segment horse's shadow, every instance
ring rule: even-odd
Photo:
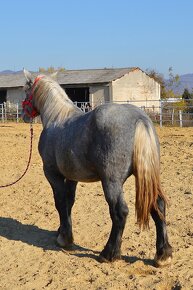
[[[0,236],[1,236],[9,240],[20,241],[29,245],[30,245],[41,248],[44,250],[63,251],[63,249],[57,245],[56,241],[57,233],[56,231],[51,231],[39,228],[39,227],[35,225],[25,224],[21,223],[21,222],[16,220],[16,219],[4,217],[0,217]],[[73,246],[75,247],[67,249],[70,251],[74,250],[83,251],[91,251],[90,249],[84,248],[77,245]]]
[[[56,240],[57,232],[48,230],[42,229],[35,225],[23,224],[15,219],[11,218],[4,217],[0,217],[0,236],[5,238],[9,240],[18,241],[37,247],[41,248],[46,251],[46,250],[59,251],[65,251],[56,244]],[[94,251],[90,249],[82,247],[78,245],[74,244],[72,248],[69,248],[65,250],[71,255],[81,258],[90,258],[99,261],[99,251]],[[134,256],[122,256],[122,260],[130,264],[134,263],[141,260],[147,265],[153,265],[153,261],[149,259],[142,259],[138,257]]]
[[[136,256],[122,256],[122,259],[127,263],[132,264],[138,261],[142,261],[145,265],[151,266],[155,266],[155,264],[154,260],[150,259],[140,258]]]
[[[143,265],[151,266],[155,266],[155,264],[153,260],[149,259],[143,259],[136,256],[126,256],[122,255],[121,257],[121,261],[122,260],[129,264],[132,264],[138,261],[141,261],[145,264]],[[86,258],[88,257],[94,259],[99,262],[101,261],[100,257],[97,255],[95,255],[100,253],[98,252],[93,251],[94,254],[82,253],[84,252],[76,253],[72,253],[72,255],[80,258]],[[89,251],[91,251],[90,249]]]

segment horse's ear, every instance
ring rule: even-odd
[[[50,76],[53,80],[57,80],[58,71],[55,72],[50,75]]]
[[[23,69],[24,75],[25,77],[27,82],[29,83],[33,83],[33,79],[34,81],[32,74],[28,71],[25,69]]]

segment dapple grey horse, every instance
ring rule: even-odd
[[[25,70],[26,83],[25,88],[26,98],[23,104],[23,120],[28,122],[37,115],[41,116],[43,128],[39,142],[39,152],[41,156],[45,175],[53,190],[56,208],[59,214],[60,222],[57,241],[60,246],[67,247],[73,243],[71,212],[75,199],[76,186],[78,181],[85,182],[101,181],[112,221],[112,227],[108,241],[100,255],[100,261],[112,261],[121,257],[121,245],[122,237],[128,212],[128,207],[124,199],[123,190],[123,185],[127,178],[133,174],[136,181],[136,215],[140,227],[145,228],[149,227],[149,216],[151,215],[155,223],[157,236],[156,241],[156,252],[155,261],[157,266],[163,266],[171,263],[172,249],[168,241],[165,217],[166,197],[162,190],[160,183],[159,154],[159,142],[151,120],[144,112],[135,106],[128,104],[104,104],[87,113],[83,113],[80,109],[76,107],[56,81],[47,76],[40,75],[34,79],[31,73]]]

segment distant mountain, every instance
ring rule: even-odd
[[[192,92],[193,88],[193,74],[186,74],[179,76],[179,82],[177,86],[175,85],[171,87],[173,90],[175,94],[182,95],[184,91],[184,89],[188,89],[190,93]],[[166,84],[168,81],[169,80],[166,80]]]
[[[0,74],[17,74],[22,72],[23,71],[18,71],[6,70],[2,70],[4,71],[0,71]]]

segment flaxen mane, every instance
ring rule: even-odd
[[[68,118],[76,111],[80,111],[79,109],[75,107],[73,103],[68,97],[64,90],[60,87],[58,83],[48,77],[43,77],[35,88],[34,93],[36,95],[34,105],[35,105],[37,109],[41,110],[41,115],[43,115],[44,122],[46,122],[46,126],[49,126],[50,123],[55,122],[59,124],[60,123],[66,118]]]

